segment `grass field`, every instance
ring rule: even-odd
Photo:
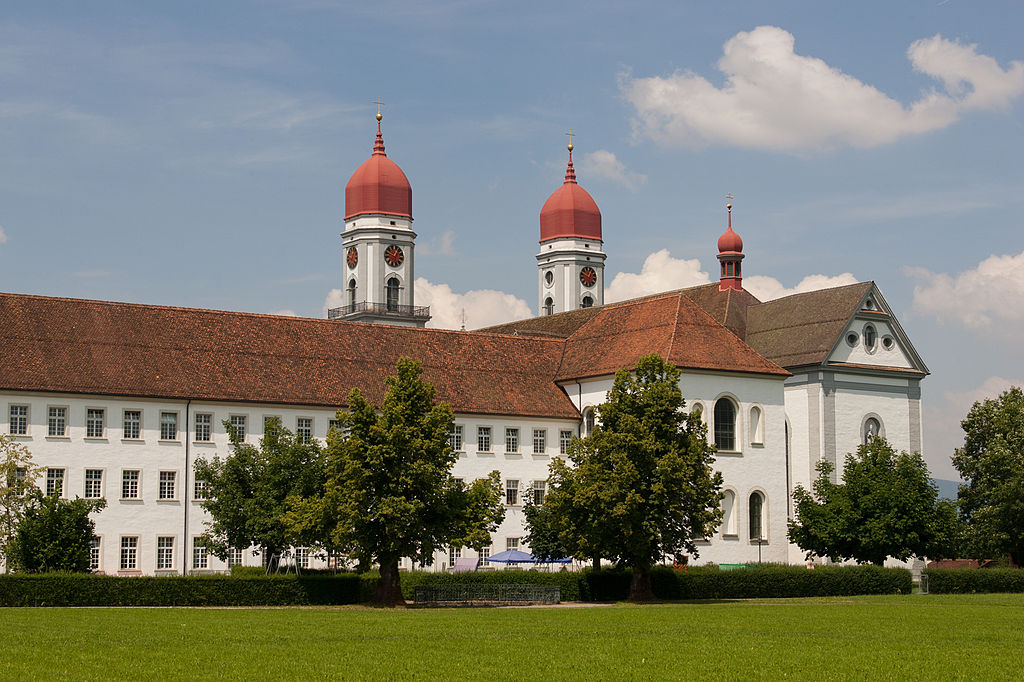
[[[709,603],[498,609],[375,610],[361,607],[261,609],[0,609],[0,678],[7,679],[242,679],[421,679],[556,680],[797,678],[802,679],[1021,679],[1024,674],[1024,595],[918,595]]]

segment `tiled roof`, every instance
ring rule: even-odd
[[[745,290],[738,291],[730,288],[722,291],[717,281],[710,284],[688,288],[680,291],[718,322],[729,329],[740,338],[744,340],[746,332],[747,308],[752,305],[760,304],[759,300]]]
[[[511,334],[523,336],[534,336],[546,338],[566,338],[574,333],[583,325],[589,321],[601,310],[608,306],[583,308],[556,314],[525,319],[484,328],[477,331],[494,333]]]
[[[680,368],[788,376],[788,372],[760,355],[705,312],[682,291],[597,308],[592,317],[567,338],[558,377],[560,381],[610,374],[624,367],[633,367],[642,355],[657,353]]]
[[[578,412],[554,380],[562,352],[563,341],[268,315],[7,294],[0,294],[0,390],[57,392],[125,396],[330,406],[343,406],[352,387],[358,387],[374,402],[382,400],[384,377],[393,374],[398,357],[409,356],[423,363],[425,378],[435,385],[439,397],[460,413],[579,418]]]
[[[824,363],[833,347],[873,283],[869,281],[861,283],[797,294],[751,306],[747,309],[746,342],[765,357],[782,366],[790,368]]]

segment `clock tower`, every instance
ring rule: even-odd
[[[602,231],[600,210],[588,192],[578,185],[572,160],[573,144],[568,145],[569,158],[563,185],[549,196],[540,213],[540,251],[537,255],[539,283],[539,315],[546,315],[603,304],[605,254],[602,249]]]
[[[430,317],[429,308],[414,306],[414,242],[416,235],[412,229],[412,192],[410,183],[398,165],[386,156],[381,129],[382,115],[378,109],[376,139],[371,157],[358,167],[346,184],[344,228],[342,234],[343,306],[329,311],[329,318],[423,327]]]

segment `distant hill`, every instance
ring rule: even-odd
[[[958,481],[938,479],[931,479],[937,485],[940,498],[946,498],[956,501],[958,494],[958,486],[963,482],[956,480]]]

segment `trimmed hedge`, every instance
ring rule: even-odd
[[[214,576],[122,577],[51,573],[34,575],[0,575],[0,606],[232,606],[329,605],[350,604],[368,600],[376,584],[376,579],[353,574],[341,574],[329,577],[297,577],[293,576],[247,577]]]
[[[932,568],[923,570],[923,574],[928,576],[928,593],[1024,593],[1024,570],[1011,568],[973,569],[941,569]]]
[[[552,585],[560,587],[561,601],[587,601],[581,590],[583,573],[575,572],[543,572],[532,570],[499,570],[462,573],[438,573],[419,571],[401,573],[401,583],[403,596],[408,600],[414,599],[415,585],[452,585],[468,583],[483,584],[515,584]]]

